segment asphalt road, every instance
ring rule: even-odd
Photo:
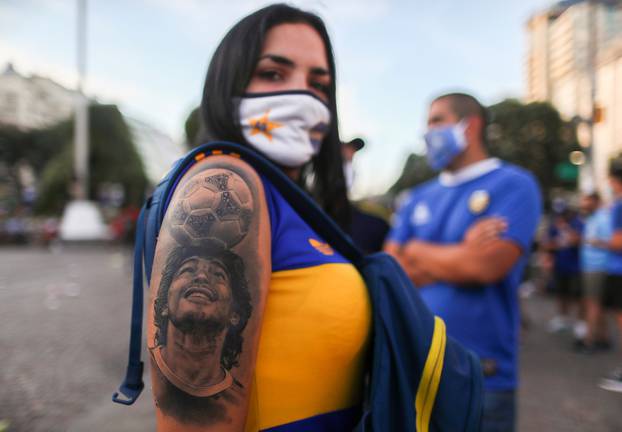
[[[128,249],[104,246],[57,250],[8,248],[0,249],[0,421],[10,422],[9,431],[49,432],[64,431],[89,432],[128,431],[148,431],[156,429],[149,387],[133,407],[112,404],[110,398],[124,375],[127,349],[131,292],[131,257]],[[599,390],[596,384],[601,375],[622,361],[622,352],[612,352],[588,357],[571,352],[569,335],[551,335],[545,331],[546,323],[555,311],[550,299],[534,296],[526,301],[525,309],[530,317],[531,327],[523,336],[521,359],[521,385],[519,401],[519,431],[572,432],[576,431],[603,432],[622,431],[622,395]]]

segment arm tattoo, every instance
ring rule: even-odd
[[[166,215],[164,226],[172,238],[161,251],[163,263],[153,302],[153,324],[149,346],[154,374],[154,392],[157,408],[165,415],[180,423],[201,426],[231,423],[231,408],[243,406],[248,394],[249,382],[244,378],[238,378],[238,373],[246,377],[249,366],[241,359],[245,349],[245,330],[258,302],[259,260],[257,256],[257,186],[244,178],[244,174],[231,169],[210,167],[197,173],[179,187]]]

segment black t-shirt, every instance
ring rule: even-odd
[[[390,227],[387,222],[381,218],[362,211],[353,206],[351,213],[351,223],[349,227],[349,233],[356,245],[366,253],[374,253],[382,250],[383,244]]]

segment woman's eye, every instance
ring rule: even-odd
[[[265,70],[263,71],[259,71],[257,74],[260,78],[271,81],[277,81],[281,79],[282,78],[281,74],[277,71],[273,70]]]

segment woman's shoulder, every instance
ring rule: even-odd
[[[181,190],[181,196],[200,195],[202,200],[210,199],[213,201],[212,210],[216,216],[221,216],[225,218],[231,218],[235,215],[242,217],[254,207],[263,208],[267,207],[264,184],[259,174],[250,164],[238,157],[227,155],[211,155],[200,160],[185,173],[175,193],[177,196]],[[208,204],[201,201],[202,206]]]
[[[193,243],[201,243],[202,239],[214,239],[230,248],[237,245],[251,233],[259,234],[269,228],[267,217],[265,193],[262,181],[255,169],[246,162],[236,157],[225,155],[215,155],[203,158],[189,168],[183,175],[176,186],[167,212],[172,234],[178,242],[189,241]]]
[[[263,188],[261,179],[256,169],[247,162],[237,156],[226,154],[221,155],[210,155],[202,158],[188,170],[184,177],[191,177],[201,172],[219,170],[223,171],[220,176],[214,178],[214,182],[221,187],[225,187],[228,183],[228,179],[232,178],[240,177],[246,182],[255,185],[261,189]]]

